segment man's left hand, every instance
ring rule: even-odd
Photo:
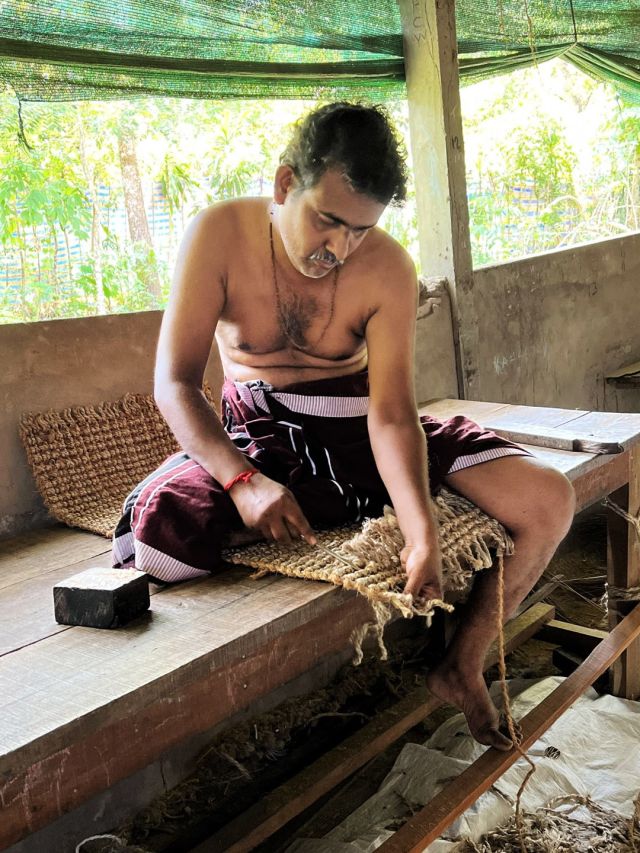
[[[428,600],[442,598],[442,563],[440,549],[436,536],[435,541],[428,546],[405,545],[400,555],[401,560],[408,577],[404,592]]]

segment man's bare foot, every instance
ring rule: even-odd
[[[469,675],[442,664],[429,672],[426,679],[426,685],[439,699],[456,707],[464,714],[471,734],[477,742],[504,751],[512,749],[512,741],[499,731],[499,714],[491,699],[483,675]]]

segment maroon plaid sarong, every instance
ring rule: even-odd
[[[280,391],[259,380],[242,383],[225,380],[222,396],[222,418],[225,430],[236,447],[265,475],[289,487],[312,526],[321,527],[361,521],[365,516],[377,517],[390,500],[375,463],[369,439],[367,423],[368,375],[364,373],[291,385]],[[242,522],[232,500],[219,483],[185,453],[176,453],[134,489],[126,499],[122,517],[114,533],[113,558],[115,566],[134,566],[163,581],[178,581],[215,571],[220,565],[220,553],[231,531],[242,530]],[[504,455],[527,455],[527,451],[460,415],[443,421],[424,416],[420,419],[428,441],[430,489],[435,494],[448,474]]]

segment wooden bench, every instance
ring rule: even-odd
[[[354,595],[324,584],[274,577],[253,580],[240,568],[155,593],[150,618],[111,632],[57,625],[53,619],[52,587],[57,580],[93,565],[109,565],[109,543],[98,536],[54,527],[0,545],[0,596],[2,619],[0,630],[0,850],[36,831],[157,759],[165,750],[215,726],[325,659],[346,650],[352,630],[369,616],[368,603]],[[638,513],[640,494],[638,471],[640,416],[606,414],[441,399],[424,405],[420,411],[442,417],[463,413],[506,434],[525,433],[537,442],[531,452],[567,474],[575,485],[580,509],[608,495],[629,512]],[[609,520],[610,581],[622,588],[640,585],[638,541],[625,521],[612,513]],[[638,697],[640,642],[635,640],[615,665],[614,692],[629,697]],[[564,450],[550,446],[568,438],[619,443],[621,453],[605,455]],[[325,629],[330,614],[331,632]]]

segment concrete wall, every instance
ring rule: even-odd
[[[640,391],[617,391],[603,379],[609,372],[640,359],[640,233],[474,270],[473,284],[466,292],[458,293],[462,345],[468,398],[534,405],[614,411],[640,411]]]

